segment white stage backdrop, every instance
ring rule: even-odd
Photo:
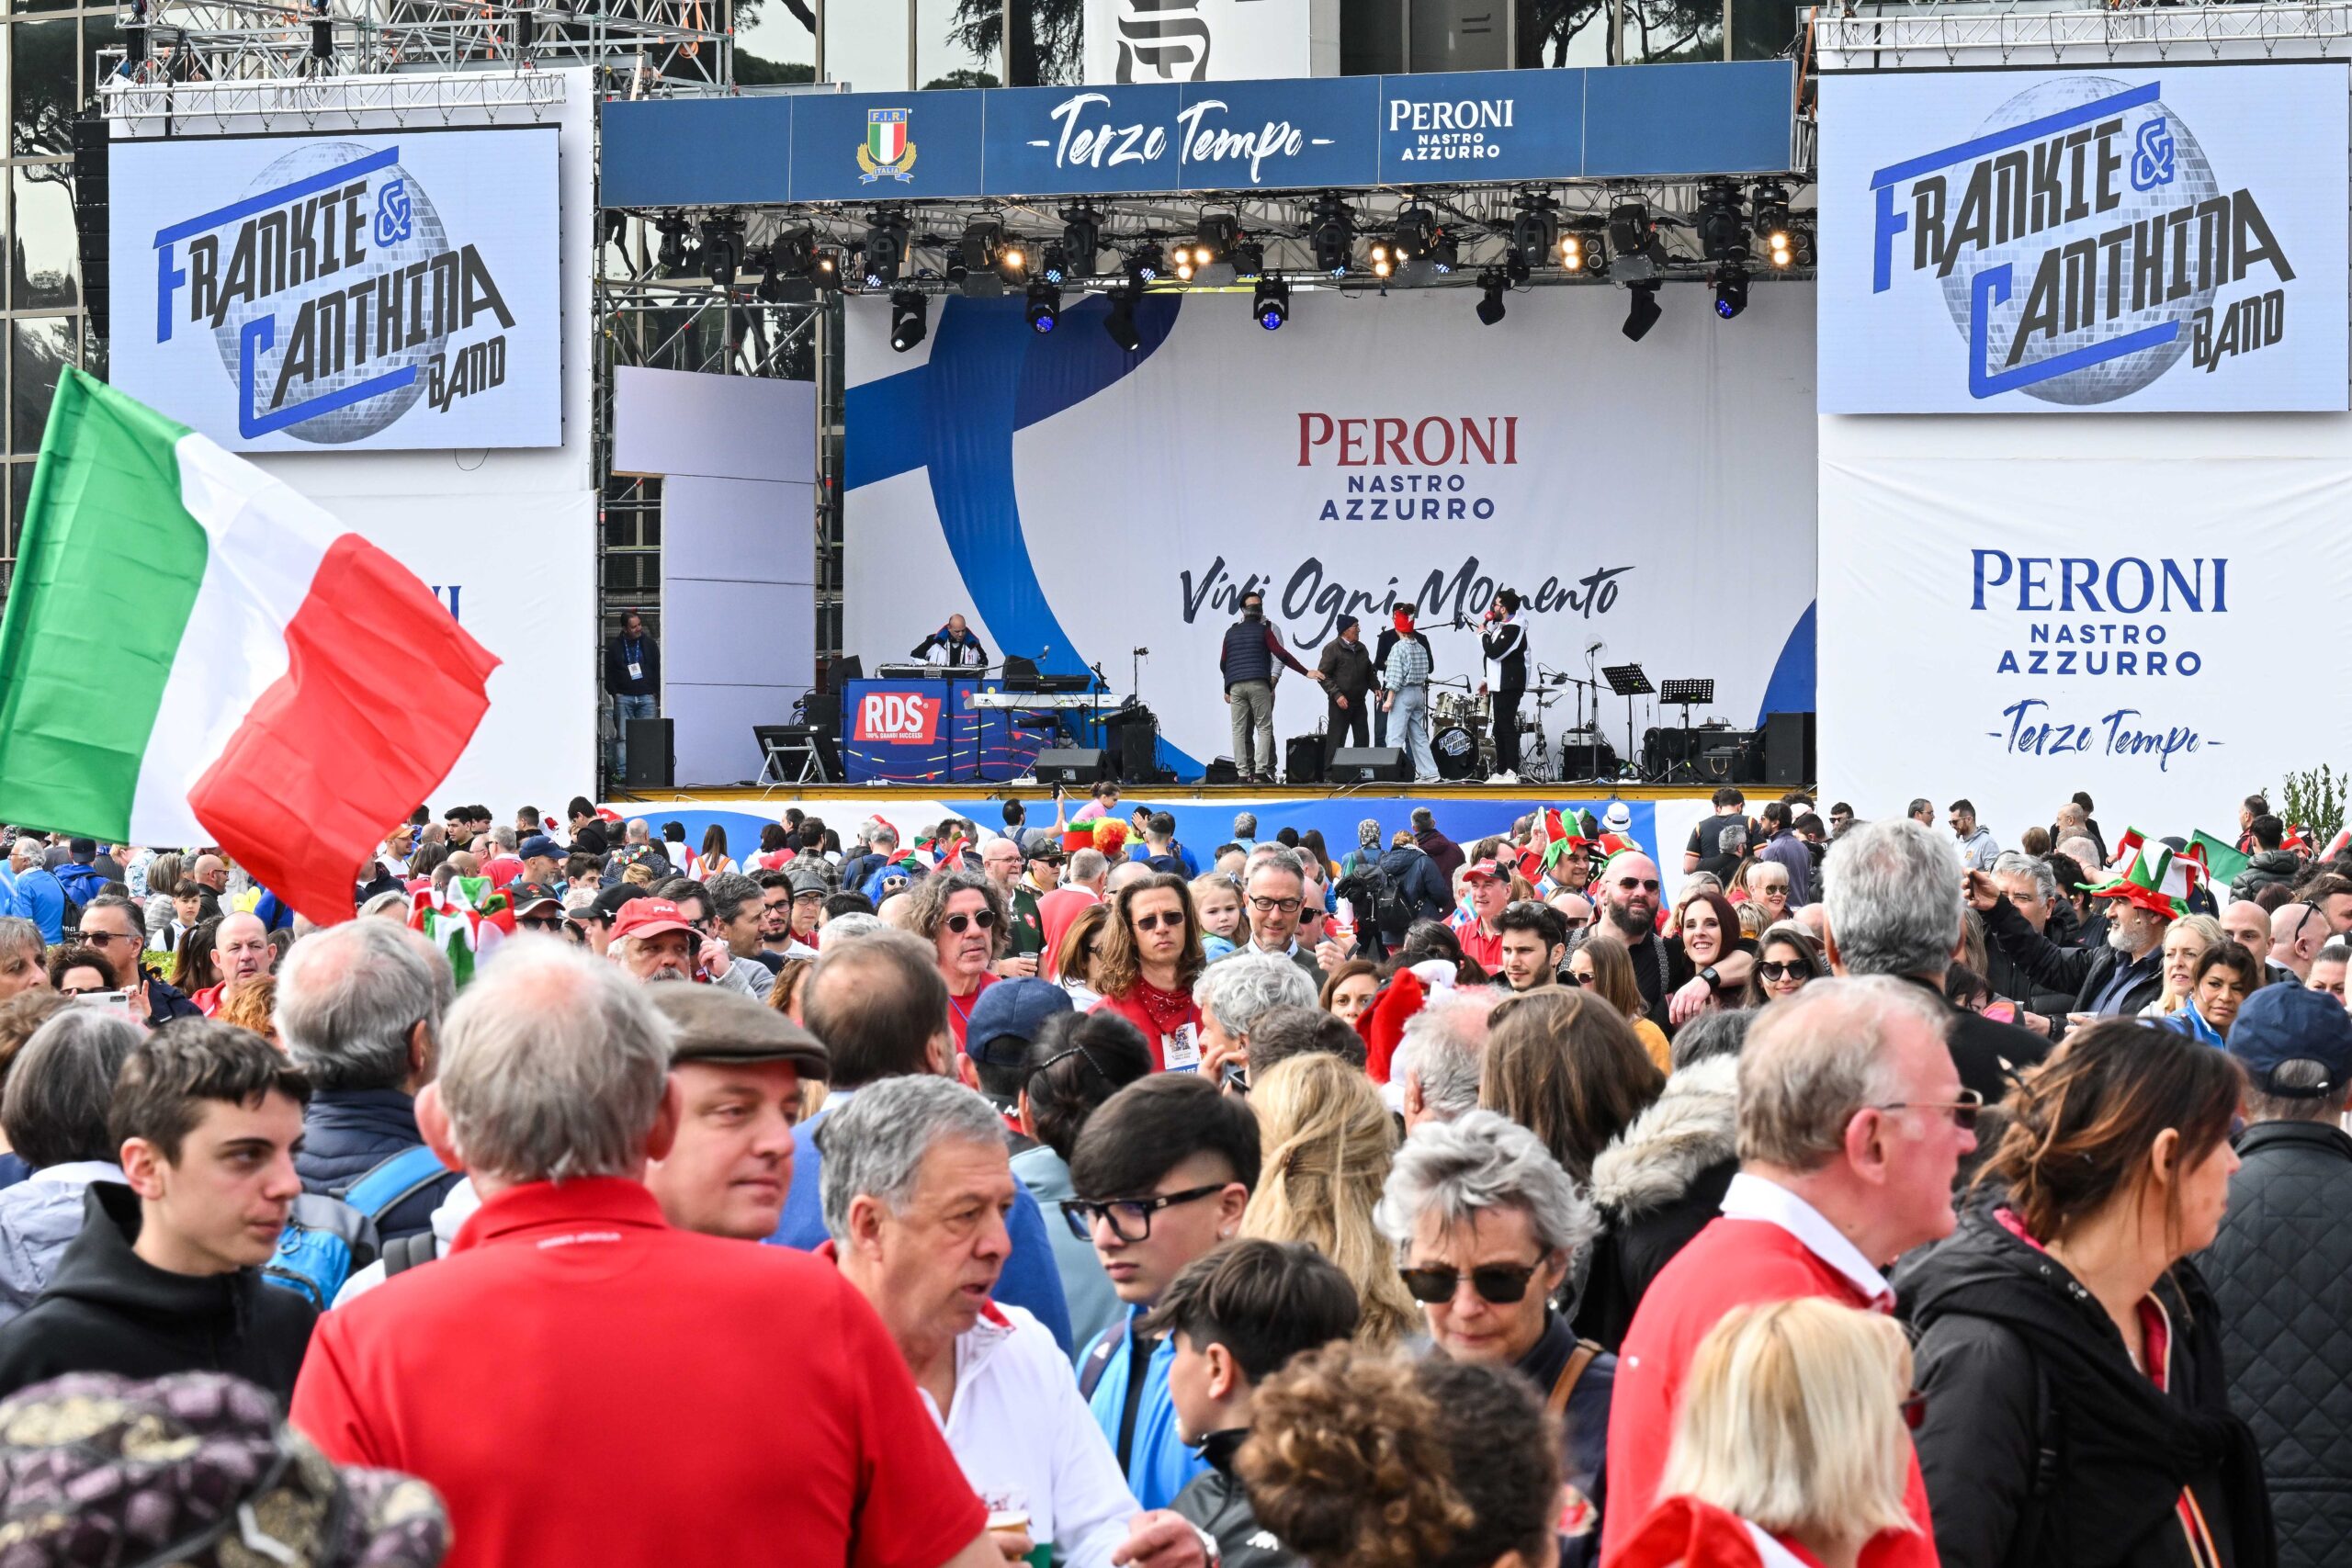
[[[1243,587],[1260,585],[1286,639],[1310,667],[1342,612],[1359,615],[1371,642],[1398,600],[1418,600],[1442,675],[1480,676],[1476,634],[1449,628],[1457,610],[1476,618],[1501,585],[1530,600],[1533,657],[1582,674],[1591,643],[1600,664],[1641,661],[1652,678],[1713,678],[1720,715],[1746,726],[1767,709],[1812,709],[1815,459],[1811,288],[1760,284],[1745,315],[1722,322],[1700,287],[1668,287],[1664,320],[1638,344],[1621,335],[1627,297],[1613,288],[1550,288],[1512,294],[1503,323],[1481,327],[1468,291],[1397,291],[1385,298],[1300,291],[1289,325],[1272,334],[1255,325],[1243,295],[1147,298],[1136,312],[1143,352],[1125,355],[1102,330],[1103,299],[1074,301],[1050,336],[1029,332],[1020,301],[936,300],[926,342],[906,355],[890,352],[884,301],[850,301],[844,649],[875,663],[899,657],[954,612],[966,613],[994,655],[1024,654],[1052,671],[1097,663],[1121,694],[1142,649],[1141,687],[1182,769],[1229,751],[1216,659]],[[1278,691],[1277,732],[1307,734],[1325,712],[1317,689],[1294,675]],[[1611,698],[1600,716],[1622,749],[1626,708]],[[1565,699],[1546,715],[1555,736],[1575,711]]]
[[[1984,72],[1899,72],[1826,76],[1821,85],[1821,408],[1825,413],[2345,410],[2346,403],[2347,67],[2336,63]]]
[[[2352,714],[2313,695],[2303,671],[2341,663],[2343,601],[2352,575],[2352,417],[2152,417],[2094,421],[1821,420],[1821,669],[1818,749],[1825,795],[1849,798],[1864,816],[1897,814],[1910,796],[1970,797],[2005,846],[2079,788],[2092,792],[2111,837],[2125,821],[2154,833],[2227,829],[2244,794],[2278,787],[2283,773],[2352,755]]]
[[[112,382],[236,451],[552,446],[561,443],[562,304],[558,252],[558,134],[553,124],[504,129],[115,141],[111,145]]]

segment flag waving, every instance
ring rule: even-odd
[[[0,819],[116,842],[218,846],[301,914],[324,923],[351,917],[356,874],[389,829],[446,779],[487,710],[486,681],[499,660],[472,640],[412,572],[280,481],[125,395],[67,367],[52,403],[0,631]]]

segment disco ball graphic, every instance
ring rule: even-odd
[[[373,172],[362,203],[364,263],[232,307],[215,334],[217,348],[233,387],[239,375],[241,333],[247,322],[270,314],[277,317],[276,340],[256,358],[254,412],[266,413],[300,304],[306,299],[341,292],[449,249],[445,227],[424,189],[402,165],[395,164]],[[340,445],[365,439],[388,428],[417,403],[426,390],[425,366],[447,348],[446,330],[379,358],[374,354],[375,313],[371,299],[368,315],[369,357],[355,363],[349,347],[356,313],[346,305],[343,367],[333,374],[288,382],[284,407],[315,399],[399,368],[414,367],[418,376],[407,385],[287,426],[281,434],[321,445]],[[304,146],[268,165],[250,184],[247,194],[257,195],[372,153],[377,148],[330,141]],[[406,234],[387,244],[378,244],[375,229],[379,202],[398,183],[394,204],[406,199]],[[418,299],[429,316],[433,293],[429,276]]]
[[[2014,238],[1998,246],[1970,252],[1942,283],[1947,307],[1964,344],[1968,341],[1973,274],[2007,262],[2013,267],[2009,299],[1989,307],[1987,368],[1996,372],[2007,365],[2007,355],[2044,253],[2205,200],[2219,194],[2216,179],[2196,137],[2159,99],[2122,111],[2123,129],[2114,144],[2125,153],[2126,168],[2115,177],[2120,205],[2075,222]],[[2092,321],[2052,338],[2037,335],[2018,367],[2175,321],[2182,326],[2173,342],[2018,389],[2031,398],[2073,407],[2108,403],[2143,389],[2166,372],[2191,346],[2190,317],[2211,305],[2215,291],[2208,287],[2183,298]],[[2131,84],[2095,76],[2072,76],[2042,83],[2003,103],[1978,128],[1981,134],[2005,130],[2128,90]],[[2175,153],[2174,178],[2144,191],[2132,187],[2131,155],[2145,125],[2166,121]],[[2130,298],[2132,248],[2122,249],[2123,298]],[[2100,251],[2099,295],[2105,297],[2107,252]],[[2168,277],[2172,254],[2169,234],[2165,246]],[[2193,265],[2198,248],[2192,232],[2188,253]]]

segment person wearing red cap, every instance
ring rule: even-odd
[[[1464,870],[1465,904],[1476,918],[1456,932],[1465,957],[1492,976],[1501,969],[1501,932],[1497,921],[1510,898],[1510,874],[1491,858],[1480,860]]]

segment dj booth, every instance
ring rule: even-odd
[[[895,672],[842,682],[839,748],[842,774],[849,783],[1000,783],[1030,773],[1040,751],[1057,744],[1101,745],[1102,713],[1118,705],[1117,698],[1096,693],[1009,688],[1003,678],[961,672],[943,666],[929,673]]]

